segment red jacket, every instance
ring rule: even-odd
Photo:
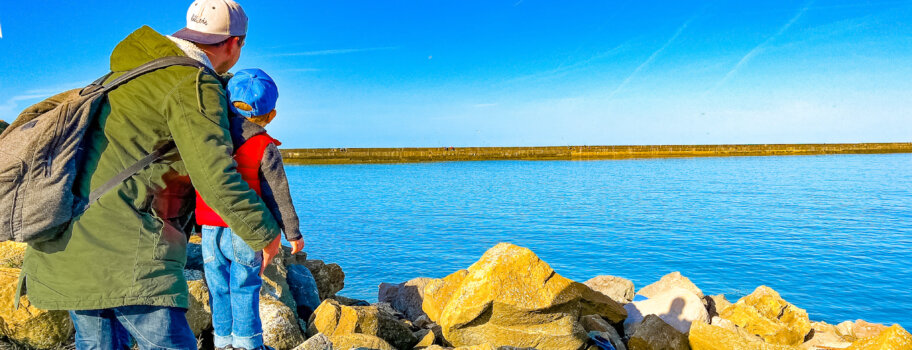
[[[261,133],[250,138],[239,147],[237,149],[235,153],[234,158],[237,163],[237,170],[242,177],[257,194],[262,197],[261,189],[259,171],[264,152],[269,144],[274,143],[278,145],[278,141],[272,138],[267,133]],[[201,225],[228,227],[228,226],[217,213],[212,210],[202,199],[197,192],[195,213],[197,223]]]

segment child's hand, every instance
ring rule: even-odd
[[[291,243],[292,250],[291,254],[293,255],[299,252],[303,249],[305,244],[303,238],[293,241],[289,242]]]
[[[281,235],[278,235],[263,251],[263,260],[260,273],[260,276],[262,276],[268,264],[272,262],[273,258],[278,254],[281,247]]]

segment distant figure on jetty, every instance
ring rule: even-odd
[[[29,245],[20,277],[20,291],[27,291],[31,304],[40,309],[69,310],[76,332],[76,349],[128,349],[131,336],[141,349],[197,349],[197,342],[184,315],[188,305],[188,286],[183,274],[195,189],[254,251],[262,250],[280,234],[279,227],[266,205],[235,169],[225,93],[221,76],[237,63],[247,33],[247,18],[240,5],[231,0],[197,0],[189,6],[185,28],[167,37],[144,25],[116,45],[110,59],[111,78],[156,59],[172,56],[189,56],[209,68],[170,66],[146,74],[115,89],[86,130],[84,156],[72,191],[85,197],[118,173],[172,140],[176,144],[155,163],[115,186],[52,240]]]
[[[214,346],[218,349],[260,349],[264,347],[263,330],[259,312],[259,294],[263,282],[260,275],[281,247],[281,240],[279,236],[262,252],[253,250],[248,245],[234,243],[242,240],[201,197],[197,195],[196,220],[202,226],[202,251],[206,281],[211,297],[212,322],[214,330]],[[282,157],[277,147],[280,143],[269,136],[264,128],[276,115],[275,105],[278,95],[277,85],[266,73],[258,69],[247,69],[237,72],[228,84],[227,93],[230,109],[239,116],[231,119],[231,133],[236,146],[235,159],[242,177],[262,198],[280,225],[292,247],[292,254],[299,252],[304,244],[283,165]]]

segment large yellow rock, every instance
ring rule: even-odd
[[[580,349],[585,343],[588,337],[578,321],[582,315],[596,314],[613,323],[618,323],[626,319],[626,311],[618,303],[580,283],[575,282],[559,275],[546,263],[540,260],[531,250],[506,243],[501,243],[489,250],[463,273],[458,272],[443,279],[429,283],[425,288],[424,311],[442,327],[444,338],[456,347],[486,344],[497,346],[532,347],[542,349]]]
[[[375,350],[397,350],[394,347],[382,339],[378,337],[366,334],[356,333],[350,333],[352,334],[347,334],[331,337],[333,349],[361,349],[363,348]]]
[[[406,326],[393,316],[380,311],[376,306],[346,306],[333,299],[327,299],[316,309],[308,322],[307,334],[311,336],[321,332],[331,339],[334,345],[337,344],[337,337],[344,335],[357,334],[363,334],[381,338],[386,342],[399,349],[410,349],[419,341]]]
[[[900,326],[896,324],[888,328],[877,336],[861,339],[857,341],[845,350],[905,350],[912,349],[912,335]]]
[[[3,242],[0,242],[0,268],[21,268],[27,244],[11,241],[7,241]]]
[[[294,311],[282,302],[270,296],[261,295],[259,302],[259,310],[262,323],[264,344],[279,350],[283,350],[292,349],[304,342],[305,340],[298,323]]]
[[[701,321],[696,321],[692,323],[689,335],[689,343],[692,350],[797,350],[798,348],[793,346],[770,344],[765,342],[761,339],[739,329],[728,329],[710,325]]]
[[[37,348],[47,348],[56,347],[68,339],[73,332],[73,327],[67,311],[49,311],[38,309],[32,306],[26,296],[22,296],[19,301],[19,308],[14,310],[15,293],[20,270],[16,268],[0,268],[0,335],[7,337],[17,342]]]
[[[734,304],[726,308],[720,313],[721,317],[729,320],[746,331],[759,336],[769,343],[783,345],[801,345],[812,328],[806,311],[797,307],[783,300],[777,292],[766,286],[760,286],[751,294],[742,298]]]

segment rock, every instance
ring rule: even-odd
[[[782,299],[777,292],[766,286],[760,286],[751,294],[742,298],[736,303],[722,311],[720,316],[731,321],[736,325],[751,333],[759,336],[769,343],[773,344],[798,346],[803,343],[811,328],[809,319],[805,310],[798,308]]]
[[[378,302],[380,303],[370,304],[378,308],[382,312],[392,316],[402,321],[411,327],[412,323],[406,319],[405,315],[392,307],[390,303],[384,302]]]
[[[808,336],[810,338],[800,345],[801,349],[815,350],[822,347],[825,348],[837,348],[841,349],[849,346],[852,343],[842,338],[837,329],[836,326],[830,325],[824,322],[812,322],[811,324],[812,330]]]
[[[15,342],[37,348],[48,348],[55,347],[66,341],[72,334],[74,330],[68,312],[59,310],[51,311],[43,310],[33,307],[26,296],[22,296],[19,300],[19,308],[14,310],[14,303],[20,270],[16,268],[0,268],[0,335],[7,337]]]
[[[417,278],[398,284],[393,284],[383,283],[379,286],[378,301],[391,303],[392,307],[401,312],[410,320],[415,320],[421,316],[426,315],[422,309],[422,305],[424,297],[424,287],[434,279],[428,278]]]
[[[11,241],[6,241],[4,242],[0,242],[0,268],[21,268],[23,261],[27,244]]]
[[[298,321],[293,311],[287,305],[271,296],[261,294],[259,302],[259,309],[263,330],[263,336],[265,344],[277,349],[291,349],[301,344],[305,339],[299,327]]]
[[[299,320],[308,320],[313,311],[320,305],[319,293],[316,281],[308,268],[301,265],[290,264],[286,266],[287,272],[287,282],[292,296],[296,304],[296,313]],[[306,330],[306,325],[301,327]]]
[[[305,265],[307,259],[307,255],[305,251],[301,251],[295,254],[291,254],[291,247],[286,246],[282,245],[283,255],[283,262],[286,266],[291,265]]]
[[[433,322],[429,319],[427,315],[423,315],[414,320],[413,323],[416,327],[423,328],[430,328],[429,326],[433,324]]]
[[[350,333],[331,337],[332,342],[334,349],[344,350],[351,349],[390,350],[396,350],[396,348],[389,344],[389,343],[378,337],[366,334],[358,333]]]
[[[287,306],[290,310],[297,311],[297,304],[287,280],[288,274],[288,270],[286,266],[281,263],[283,258],[284,251],[280,251],[273,260],[263,272],[262,277],[263,283],[260,292],[261,297],[268,296],[280,301]]]
[[[455,346],[469,346],[481,344],[502,345],[543,349],[579,349],[586,343],[586,333],[578,322],[579,317],[589,314],[597,314],[611,322],[619,322],[626,318],[626,313],[618,303],[580,283],[575,282],[559,275],[547,264],[539,259],[531,250],[506,243],[501,243],[487,251],[480,260],[470,266],[465,273],[458,272],[443,279],[431,281],[425,288],[424,311],[442,327],[444,338]]]
[[[597,276],[583,283],[595,291],[601,293],[619,303],[624,304],[631,302],[634,296],[634,285],[632,281],[619,277],[604,275],[606,276]]]
[[[184,269],[204,271],[204,263],[203,261],[201,243],[196,243],[188,242],[186,249],[187,258],[186,263]],[[191,236],[191,238],[196,237],[198,238],[200,236]]]
[[[912,335],[900,326],[896,324],[889,327],[876,336],[864,338],[857,341],[845,350],[885,350],[912,349]]]
[[[630,337],[647,315],[657,315],[665,322],[679,331],[686,334],[690,329],[691,323],[695,321],[709,322],[710,318],[701,298],[689,290],[676,287],[670,287],[662,294],[657,295],[647,300],[634,302],[624,305],[629,315],[624,323],[625,333]]]
[[[333,345],[330,339],[325,334],[320,333],[313,336],[308,339],[303,343],[293,349],[295,350],[333,350]]]
[[[799,348],[791,346],[770,344],[755,336],[747,333],[738,329],[731,330],[720,327],[709,325],[701,321],[694,321],[689,334],[689,343],[692,350],[796,350]]]
[[[303,263],[311,272],[317,283],[320,300],[322,301],[333,296],[344,288],[344,273],[339,265],[335,264],[326,264],[322,261],[318,260],[307,260]]]
[[[854,322],[850,321],[844,321],[836,326],[836,329],[839,335],[848,340],[853,342],[858,339],[854,335],[853,329],[854,327]]]
[[[595,315],[588,315],[580,318],[580,323],[586,332],[597,332],[604,338],[608,339],[617,350],[626,350],[626,347],[616,329],[606,321],[599,316]]]
[[[682,276],[679,272],[675,271],[662,277],[659,281],[644,287],[635,294],[637,294],[650,298],[657,296],[674,287],[682,288],[690,291],[701,298],[704,296],[703,292],[686,277]]]
[[[189,307],[185,315],[192,331],[198,338],[205,330],[212,328],[212,315],[209,300],[209,289],[204,279],[200,278],[193,280],[188,280],[189,296]]]
[[[721,311],[733,304],[727,300],[723,293],[718,295],[708,296],[703,297],[704,304],[706,305],[710,317],[718,316]]]
[[[414,333],[415,337],[419,339],[418,343],[413,347],[418,348],[428,347],[434,344],[436,338],[433,332],[429,329],[423,329]]]
[[[628,341],[628,349],[633,350],[690,350],[690,348],[687,336],[668,324],[656,315],[647,315],[636,331]]]
[[[861,320],[856,320],[852,328],[852,334],[855,338],[860,339],[864,338],[875,337],[879,335],[889,327],[884,326],[886,325],[880,324],[871,323]]]
[[[336,348],[344,348],[336,342],[338,336],[357,333],[379,337],[398,349],[410,349],[418,340],[406,326],[393,316],[380,311],[376,306],[345,306],[332,299],[327,299],[315,311],[308,323],[307,335],[322,333],[329,336]]]
[[[338,295],[335,295],[329,298],[336,301],[342,305],[349,306],[370,306],[371,304],[365,300],[357,299],[350,298]]]

